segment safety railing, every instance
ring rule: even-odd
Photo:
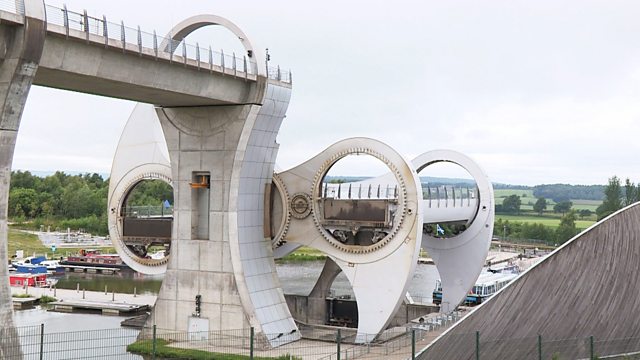
[[[126,26],[122,20],[120,23],[108,21],[106,16],[96,17],[88,14],[85,10],[81,12],[69,10],[65,5],[61,8],[50,5],[45,5],[47,23],[62,26],[66,37],[80,38],[90,42],[101,41],[106,46],[119,46],[124,51],[137,51],[141,55],[152,56],[214,72],[219,72],[246,79],[250,77],[255,78],[258,72],[258,64],[248,54],[241,56],[232,52],[227,52],[215,50],[210,46],[202,46],[198,43],[191,44],[182,39],[180,41],[172,39],[171,34],[167,37],[159,36],[155,31],[151,32],[142,31],[139,26],[135,27]],[[270,67],[267,62],[265,69],[269,79],[291,84],[292,80],[291,71],[282,71],[279,67]],[[24,0],[0,0],[0,10],[24,15]]]
[[[158,217],[167,217],[173,215],[173,206],[160,206],[143,205],[139,206],[125,206],[124,216],[127,217],[141,218]]]
[[[441,331],[431,331],[414,327],[389,332],[385,339],[382,335],[372,342],[361,344],[355,342],[355,331],[343,329],[327,329],[324,340],[309,339],[296,333],[280,334],[258,334],[252,329],[217,331],[170,331],[152,327],[140,330],[125,328],[83,331],[51,332],[43,325],[15,328],[3,327],[0,331],[0,347],[3,352],[3,359],[92,359],[115,358],[119,359],[170,358],[190,359],[201,358],[226,358],[231,355],[238,359],[317,359],[332,360],[366,358],[425,359],[453,358],[477,359],[631,359],[640,357],[640,337],[628,337],[601,339],[590,336],[562,339],[549,338],[544,336],[493,339],[483,337],[481,332],[446,335],[454,337],[456,347],[443,349],[425,348],[437,338]],[[266,339],[282,339],[274,348]]]
[[[422,184],[423,195],[423,199],[427,201],[428,207],[468,207],[477,205],[478,193],[477,187],[460,187],[441,185],[434,186],[427,184]]]
[[[584,360],[607,359],[635,359],[640,358],[640,338],[634,337],[599,340],[593,336],[589,336],[561,339],[551,338],[540,335],[536,336],[492,339],[483,337],[482,332],[446,335],[456,343],[455,348],[427,348],[420,351],[415,357],[417,359],[426,360],[442,358],[460,358],[481,360],[488,359],[516,359],[520,360],[557,359],[577,359]]]
[[[336,183],[322,183],[322,198],[347,199],[398,199],[399,193],[398,184],[386,184]]]
[[[24,1],[22,0],[0,0],[0,10],[1,10],[21,15],[23,15],[25,11],[24,8]]]

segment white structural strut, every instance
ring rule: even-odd
[[[286,221],[283,237],[284,241],[311,246],[328,254],[349,279],[358,303],[358,330],[356,342],[369,342],[383,330],[400,305],[406,291],[408,282],[414,272],[419,251],[422,226],[422,208],[420,184],[417,174],[405,159],[385,144],[369,138],[351,138],[336,143],[305,163],[277,175],[282,184],[279,197],[287,209],[285,213],[291,215],[290,221]],[[343,242],[327,229],[329,206],[335,205],[336,200],[324,198],[322,192],[323,178],[334,163],[351,154],[367,154],[380,160],[388,166],[398,183],[397,200],[392,219],[393,224],[384,237],[372,242],[353,244]],[[282,193],[282,188],[286,189],[286,193]]]
[[[116,150],[111,170],[108,203],[108,219],[110,238],[121,257],[132,269],[145,274],[159,274],[165,272],[169,257],[165,255],[164,259],[155,259],[140,257],[129,249],[123,241],[123,230],[124,206],[128,195],[135,186],[145,180],[161,180],[171,185],[172,180],[171,169],[166,142],[155,111],[152,106],[139,104],[134,109],[123,131]]]
[[[450,312],[462,302],[478,277],[484,264],[489,248],[493,231],[494,213],[494,201],[492,185],[483,170],[469,157],[461,153],[451,150],[434,150],[422,154],[412,161],[418,172],[432,164],[440,162],[449,162],[459,165],[469,172],[476,182],[478,189],[477,209],[474,217],[470,219],[470,225],[463,232],[456,236],[448,238],[437,238],[425,232],[422,236],[422,247],[427,251],[434,261],[441,277],[443,297],[441,307],[441,312]],[[441,209],[426,208],[425,212],[435,212]]]
[[[487,177],[475,162],[461,153],[449,150],[438,150],[424,153],[410,163],[386,145],[373,139],[354,138],[338,142],[308,161],[292,169],[274,175],[274,185],[264,201],[272,204],[265,208],[266,227],[273,239],[273,258],[279,258],[304,245],[321,250],[334,260],[350,281],[358,303],[358,342],[371,341],[386,325],[396,311],[406,293],[407,283],[414,271],[420,246],[426,249],[434,260],[442,279],[443,291],[442,312],[451,311],[461,302],[479,274],[486,258],[493,228],[493,190]],[[141,258],[131,251],[122,240],[122,213],[127,195],[136,184],[143,180],[160,179],[170,184],[173,182],[165,139],[158,122],[157,112],[150,106],[138,105],[129,119],[117,149],[112,170],[109,197],[109,230],[116,248],[130,266],[140,272],[151,274],[165,272],[168,257],[161,260]],[[393,206],[390,225],[385,237],[366,243],[341,242],[326,224],[327,207],[337,201],[355,202],[369,199],[376,201],[389,201]],[[459,165],[468,171],[476,181],[477,187],[472,196],[462,199],[424,197],[417,172],[436,162],[451,162]],[[367,154],[380,160],[392,170],[386,175],[352,184],[339,190],[332,184],[327,185],[322,180],[330,168],[341,159],[352,154]],[[466,221],[468,228],[458,235],[450,238],[436,238],[423,231],[423,225],[449,221]],[[388,184],[385,188],[378,190],[378,184]],[[246,262],[247,269],[256,267]]]

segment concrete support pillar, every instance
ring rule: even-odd
[[[326,324],[328,315],[327,312],[326,299],[330,294],[331,287],[336,278],[342,271],[340,267],[329,257],[327,257],[320,275],[308,297],[308,308],[307,310],[308,322],[314,324]]]
[[[2,49],[2,62],[0,66],[0,325],[0,358],[11,356],[21,355],[19,344],[12,318],[12,302],[8,279],[8,246],[8,199],[12,161],[17,135],[22,114],[29,90],[33,81],[43,49],[46,25],[44,21],[44,4],[40,1],[25,1],[25,26],[17,27],[3,26],[0,30],[0,49]]]
[[[159,328],[180,331],[207,331],[254,328],[263,345],[275,346],[300,338],[284,299],[273,261],[270,237],[264,235],[264,190],[271,184],[277,151],[276,137],[289,102],[290,88],[268,83],[263,104],[233,105],[202,107],[156,108],[162,126],[170,155],[174,193],[174,217],[170,260],[155,308],[149,321]],[[196,313],[195,298],[200,295],[200,312]]]

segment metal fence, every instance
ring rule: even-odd
[[[605,359],[618,359],[623,360],[640,359],[640,338],[628,338],[599,340],[592,336],[566,339],[556,339],[546,338],[540,335],[531,337],[517,338],[485,339],[479,331],[471,334],[462,334],[448,335],[455,337],[456,349],[443,350],[448,354],[444,354],[440,351],[430,353],[427,348],[415,356],[416,359],[425,360],[444,358],[450,358],[476,360],[502,359],[507,360],[532,360],[551,359],[555,360],[574,359],[586,360]]]
[[[43,325],[17,328],[16,334],[5,336],[0,340],[1,346],[5,352],[3,359],[11,360],[54,359],[101,359],[105,358],[122,359],[143,359],[140,356],[128,353],[125,348],[136,340],[139,330],[123,328],[100,330],[47,333],[44,323]]]
[[[1,329],[0,346],[4,352],[4,359],[16,360],[21,359],[133,359],[176,358],[183,359],[206,358],[218,358],[222,355],[235,355],[240,359],[314,359],[319,360],[364,359],[431,359],[452,358],[445,354],[420,351],[437,338],[443,329],[425,329],[418,326],[411,328],[396,328],[368,343],[359,344],[354,329],[335,330],[330,328],[307,330],[300,329],[301,333],[257,335],[252,329],[204,332],[181,332],[164,330],[153,327],[140,330],[124,328],[100,330],[48,333],[44,325],[17,328],[15,332]],[[473,360],[502,359],[640,359],[640,338],[630,338],[599,340],[593,337],[566,339],[548,339],[541,336],[522,338],[486,339],[477,333],[456,335],[456,358]],[[269,346],[275,340],[275,347]]]
[[[183,40],[173,40],[170,33],[168,37],[158,36],[155,31],[151,32],[142,31],[139,26],[135,27],[125,26],[124,21],[119,23],[108,21],[106,16],[98,17],[90,15],[85,10],[81,12],[68,10],[65,5],[62,9],[51,5],[45,5],[47,23],[63,27],[66,37],[81,38],[89,42],[102,42],[106,46],[112,46],[116,44],[124,51],[136,51],[141,55],[149,55],[186,65],[195,66],[200,69],[232,74],[237,77],[247,78],[248,75],[256,75],[258,71],[258,65],[252,57],[233,53],[225,53],[222,49],[218,51],[210,46],[202,46],[198,43],[190,44]],[[265,70],[268,78],[291,84],[292,80],[291,72],[282,70],[279,66],[273,67],[266,63]],[[18,14],[24,14],[24,0],[0,0],[0,10]]]
[[[143,205],[141,206],[126,206],[124,213],[124,216],[129,217],[141,218],[158,217],[163,217],[172,216],[174,210],[173,206],[166,207],[164,206]]]
[[[395,358],[411,358],[418,344],[422,346],[435,338],[435,334],[421,329],[402,328],[387,332],[384,336],[369,343],[363,344],[356,343],[355,330],[316,329],[302,331],[302,339],[299,333],[256,335],[252,329],[204,332],[180,332],[159,329],[155,327],[139,330],[123,328],[87,331],[48,333],[44,324],[39,326],[19,327],[15,333],[5,332],[0,339],[0,347],[4,352],[4,359],[12,360],[25,359],[96,359],[100,358],[119,359],[168,358],[190,359],[197,358],[218,358],[222,355],[236,355],[240,358],[253,359],[353,359],[361,357],[376,358],[391,356]]]

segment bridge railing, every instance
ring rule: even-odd
[[[399,193],[398,184],[375,184],[371,183],[367,184],[357,183],[323,183],[322,185],[321,194],[322,198],[345,199],[398,199]]]
[[[438,186],[434,186],[427,184],[423,184],[423,200],[425,200],[429,207],[464,207],[475,206],[477,203],[478,195],[478,191],[477,187],[460,187],[440,185]]]
[[[155,31],[151,33],[143,31],[138,27],[125,26],[124,22],[116,23],[107,20],[106,16],[99,17],[91,16],[86,11],[80,12],[68,10],[65,5],[61,8],[50,5],[45,5],[47,23],[64,27],[66,37],[79,38],[78,32],[84,33],[83,38],[89,41],[95,42],[95,38],[90,39],[90,35],[103,37],[105,46],[110,46],[109,39],[119,42],[124,50],[138,49],[139,54],[153,55],[157,58],[161,58],[196,66],[199,69],[204,69],[246,78],[250,75],[254,77],[258,72],[258,65],[256,61],[245,55],[241,56],[232,52],[227,54],[222,49],[218,51],[209,46],[204,47],[199,44],[189,44],[185,40],[177,41],[158,35]],[[272,67],[265,63],[266,72],[269,79],[291,84],[291,71],[284,71],[277,67]],[[24,2],[20,0],[0,0],[0,10],[24,15]]]
[[[24,15],[25,10],[24,9],[24,2],[21,0],[0,0],[0,10],[1,10],[22,15]]]
[[[167,207],[161,206],[143,205],[141,206],[127,206],[124,210],[124,216],[127,217],[139,218],[162,217],[173,216],[173,206]]]

